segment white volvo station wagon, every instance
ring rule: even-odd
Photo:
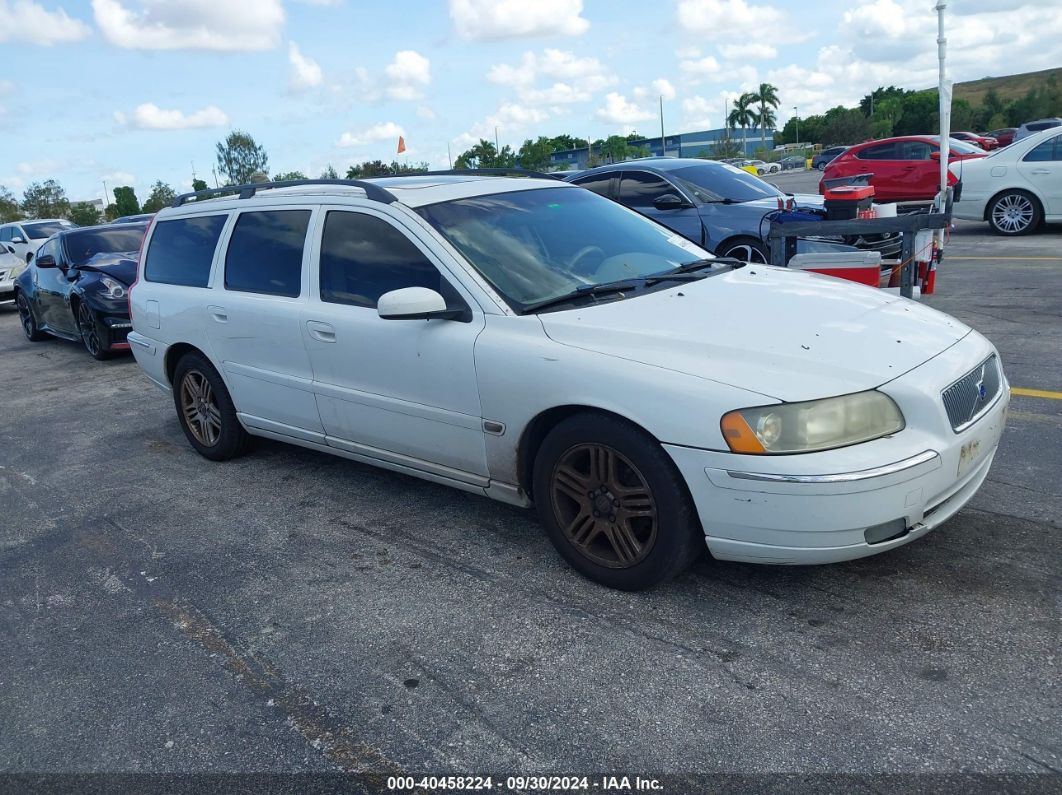
[[[157,214],[146,236],[131,300],[133,353],[150,379],[171,394],[190,445],[209,459],[222,460],[244,453],[252,436],[267,437],[377,465],[522,506],[535,505],[554,545],[570,564],[593,580],[627,590],[647,587],[681,571],[707,546],[715,558],[775,564],[813,564],[853,559],[905,545],[950,518],[972,497],[987,476],[1004,424],[1010,394],[996,350],[984,337],[953,318],[894,295],[824,276],[718,259],[678,235],[588,190],[550,179],[469,174],[421,175],[356,182],[245,186],[238,196],[189,195]]]

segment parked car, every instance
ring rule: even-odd
[[[804,195],[791,197],[769,183],[736,167],[712,161],[688,158],[658,158],[651,160],[614,164],[584,172],[570,181],[647,216],[722,257],[736,257],[748,262],[765,263],[770,262],[770,251],[765,237],[771,218],[779,214],[779,203],[794,203],[796,209],[824,215],[822,197]],[[798,253],[853,250],[841,240],[827,241],[800,239],[797,247]],[[849,241],[863,244],[858,247],[878,250],[884,239],[876,237]],[[888,254],[900,245],[897,238],[887,242]],[[814,221],[819,215],[813,215],[805,220]]]
[[[812,159],[812,168],[818,170],[824,170],[831,161],[845,152],[850,147],[844,146],[834,146],[822,150],[815,154]]]
[[[65,219],[41,219],[8,223],[0,226],[0,245],[9,253],[14,255],[25,262],[29,260],[50,236],[61,231],[78,228],[77,225]]]
[[[882,202],[913,201],[931,201],[938,193],[940,181],[939,151],[939,136],[903,136],[872,141],[852,146],[828,164],[819,185],[819,192],[824,193],[827,180],[867,173],[872,174],[871,184],[875,189],[875,199]],[[984,157],[986,152],[965,142],[952,139],[950,143],[949,161],[963,162],[970,159]],[[951,172],[950,183],[955,184],[961,177],[961,167]]]
[[[792,155],[784,158],[779,161],[779,164],[782,170],[803,169],[806,167],[807,158],[801,155]]]
[[[1013,143],[1017,128],[1003,128],[991,131],[985,135],[997,139],[999,147],[1005,147]]]
[[[953,206],[954,216],[959,219],[985,221],[998,234],[1012,236],[1030,233],[1044,222],[1062,222],[1062,128],[1050,128],[1025,138],[978,161],[965,163],[963,170],[963,189],[958,200]]]
[[[1062,126],[1062,118],[1053,117],[1025,123],[1020,126],[1014,137],[1014,141],[1020,140],[1038,132],[1056,127]]]
[[[970,144],[978,147],[986,151],[990,151],[999,147],[999,141],[988,134],[982,135],[976,133],[963,131],[955,132],[950,132],[950,137]]]
[[[15,279],[27,265],[26,261],[11,253],[4,247],[0,252],[0,306],[14,305],[14,289]]]
[[[154,213],[143,213],[119,217],[110,222],[113,224],[139,223],[147,223],[154,217]]]
[[[781,165],[776,162],[767,162],[762,160],[755,159],[749,160],[743,165],[749,165],[755,167],[757,174],[761,176],[773,173],[777,173],[781,171]]]
[[[134,355],[151,380],[172,394],[179,423],[193,449],[216,461],[245,452],[253,434],[388,468],[538,511],[552,542],[572,567],[603,584],[626,589],[645,588],[683,570],[706,546],[717,558],[768,563],[822,563],[862,557],[909,543],[953,516],[986,479],[1002,431],[1010,390],[989,340],[953,318],[890,294],[800,271],[716,263],[706,250],[603,197],[555,180],[470,175],[421,175],[296,188],[248,187],[240,197],[188,202],[160,211],[148,233],[131,299]]]
[[[47,240],[16,280],[15,298],[24,334],[32,341],[39,341],[51,336],[82,342],[93,357],[99,360],[110,358],[116,351],[129,350],[126,336],[131,326],[128,310],[128,291],[135,278],[137,252],[146,229],[144,223],[80,228],[57,233]]]

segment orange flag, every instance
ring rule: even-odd
[[[406,151],[406,147],[405,142],[403,136],[399,136],[397,149],[397,153],[401,154]]]

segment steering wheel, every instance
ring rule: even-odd
[[[581,275],[589,275],[597,270],[597,266],[592,269],[585,267],[587,263],[584,262],[587,258],[596,254],[603,261],[605,257],[605,253],[603,249],[596,245],[588,245],[579,250],[572,259],[569,267],[572,272]],[[596,263],[599,267],[600,262]]]

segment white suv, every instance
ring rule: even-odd
[[[8,223],[0,226],[0,248],[15,256],[25,264],[49,237],[56,233],[77,227],[77,225],[65,219],[37,219]]]
[[[613,587],[642,589],[684,569],[706,544],[717,558],[772,563],[820,563],[860,557],[910,542],[954,514],[983,483],[999,441],[1009,394],[996,352],[986,339],[954,319],[898,297],[829,277],[721,260],[650,220],[577,186],[546,179],[485,176],[470,172],[288,187],[244,186],[240,197],[179,199],[157,215],[146,237],[132,297],[132,351],[149,378],[172,394],[187,440],[206,458],[225,460],[246,450],[251,435],[280,440],[397,470],[517,505],[535,504],[554,545],[577,570]]]

